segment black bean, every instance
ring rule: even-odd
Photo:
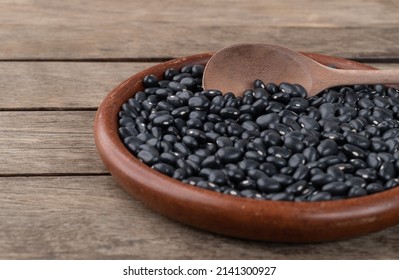
[[[198,110],[204,110],[209,107],[210,103],[210,101],[204,96],[192,96],[188,101],[188,105],[191,109]]]
[[[155,125],[160,127],[164,127],[164,128],[169,126],[173,123],[174,119],[171,115],[167,114],[168,115],[161,115],[154,118],[153,123]]]
[[[348,197],[350,198],[363,196],[368,194],[367,193],[366,189],[358,186],[354,186],[350,188],[348,192]]]
[[[259,87],[254,89],[254,93],[253,94],[256,99],[270,100],[268,99],[270,99],[270,95],[268,91],[261,87]]]
[[[359,159],[365,158],[366,154],[366,152],[360,148],[351,144],[346,144],[342,146],[342,149],[345,154],[352,158],[361,158]]]
[[[305,164],[306,163],[306,159],[304,155],[299,153],[295,153],[297,154],[293,154],[288,161],[288,166],[293,167],[291,168],[296,168]]]
[[[241,160],[243,155],[242,151],[240,149],[233,147],[227,146],[222,148],[221,148],[217,151],[216,155],[222,162],[226,163],[230,163],[237,162]]]
[[[308,183],[306,180],[300,180],[286,187],[285,192],[294,194],[296,196],[301,195],[302,193],[306,187]]]
[[[308,162],[313,162],[318,160],[319,159],[319,155],[316,149],[317,148],[312,147],[308,147],[303,150],[303,154]]]
[[[320,126],[318,122],[312,118],[308,116],[302,116],[298,119],[298,123],[303,127],[310,130],[316,131],[320,130]]]
[[[377,179],[377,173],[374,169],[368,168],[364,168],[366,169],[359,169],[354,173],[358,176],[362,178],[367,181],[372,181]]]
[[[206,140],[206,133],[201,130],[190,128],[191,129],[187,129],[186,134],[187,135],[194,137],[198,142],[205,142]]]
[[[188,135],[187,135],[182,138],[183,145],[184,143],[188,148],[193,149],[197,148],[199,145],[198,141],[193,137]]]
[[[238,167],[243,170],[246,171],[253,169],[257,169],[258,168],[260,163],[256,161],[252,160],[244,159],[246,160],[241,161],[238,163]]]
[[[247,175],[248,173],[248,177],[256,181],[257,180],[261,178],[268,177],[268,175],[259,169],[250,169],[252,170],[248,170]]]
[[[291,176],[284,174],[280,174],[282,173],[273,175],[272,179],[278,182],[280,185],[285,186],[291,185],[294,181],[294,180]]]
[[[274,146],[279,145],[282,143],[282,139],[280,135],[277,131],[273,130],[267,130],[264,136],[263,136],[266,144],[270,146]],[[261,135],[262,137],[262,134]]]
[[[383,185],[380,183],[371,183],[367,185],[365,189],[366,190],[368,194],[372,194],[383,191],[384,189]]]
[[[269,176],[272,176],[277,173],[277,169],[276,166],[269,162],[263,162],[265,163],[261,163],[258,168],[263,172]]]
[[[210,182],[214,183],[218,185],[222,185],[226,184],[226,177],[225,173],[221,170],[215,170],[211,171],[208,178],[209,182]]]
[[[327,184],[322,187],[322,191],[324,191],[328,192],[333,195],[345,195],[348,191],[349,187],[343,182],[332,182]]]
[[[241,134],[245,131],[243,127],[237,123],[232,123],[227,126],[227,132],[229,136],[241,136]]]
[[[187,89],[187,87],[179,82],[175,81],[171,81],[170,83],[169,81],[168,87],[175,92],[177,92],[182,91]]]
[[[273,193],[280,192],[282,189],[281,185],[275,180],[269,177],[263,177],[265,178],[261,178],[256,181],[256,185],[259,190],[260,191],[264,193]]]
[[[175,168],[170,165],[169,165],[165,163],[157,163],[153,165],[152,164],[152,168],[164,174],[169,176],[173,176],[173,174],[175,170]]]
[[[320,105],[319,110],[322,118],[334,117],[336,109],[335,104],[329,103],[325,103]]]
[[[310,181],[314,184],[318,186],[322,186],[335,181],[335,179],[332,175],[323,173],[324,172],[321,172],[312,176]]]
[[[294,168],[287,166],[288,167],[284,167],[280,169],[280,173],[287,175],[293,175],[294,171],[295,171]]]
[[[256,123],[263,129],[264,129],[268,128],[271,123],[277,123],[279,122],[281,118],[278,114],[274,113],[270,113],[270,114],[263,115],[259,117],[256,119]]]
[[[329,192],[324,192],[324,191],[322,192],[318,192],[314,194],[313,194],[309,197],[309,201],[322,201],[331,200],[332,196]]]
[[[238,183],[236,187],[237,187],[238,190],[256,190],[257,188],[256,182],[253,180],[249,178]]]
[[[367,185],[366,180],[361,177],[355,176],[353,176],[349,178],[345,182],[347,186],[352,187],[356,187],[363,188]]]
[[[310,170],[309,167],[305,166],[299,166],[292,175],[293,179],[298,180],[304,180],[308,178]]]
[[[233,107],[226,107],[222,109],[221,108],[220,114],[223,118],[227,118],[236,119],[240,116],[240,111],[237,109]]]
[[[323,157],[326,156],[338,154],[337,153],[338,146],[336,142],[330,139],[326,139],[326,140],[321,141],[317,148],[318,153]]]
[[[383,163],[382,163],[378,171],[379,176],[384,180],[387,181],[396,177],[397,173],[395,167],[393,163],[388,161]]]
[[[279,192],[281,193],[276,193],[272,195],[270,199],[274,201],[292,201],[294,199],[294,195],[289,193],[283,192]]]
[[[347,142],[356,146],[362,149],[368,149],[370,146],[370,140],[365,137],[351,131],[348,131],[343,134],[347,137],[346,138]]]
[[[253,84],[254,88],[257,89],[255,88],[260,88],[265,89],[266,87],[267,86],[263,83],[264,82],[258,79],[256,79]]]
[[[284,147],[277,146],[273,146],[269,148],[268,147],[267,153],[270,155],[281,158],[288,159],[292,154],[292,152],[288,149]]]
[[[308,107],[309,107],[309,103],[307,99],[299,97],[293,97],[292,99],[291,97],[289,104],[285,107],[289,110],[293,111],[297,113],[305,112]]]
[[[332,165],[334,166],[329,166],[327,169],[327,174],[329,174],[333,176],[337,181],[344,181],[345,179],[345,174],[343,170],[337,165]]]
[[[386,182],[384,186],[385,189],[389,189],[394,187],[399,186],[399,178],[393,178],[395,179],[391,179]]]

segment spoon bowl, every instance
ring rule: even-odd
[[[236,94],[240,94],[248,88],[252,88],[252,84],[255,79],[259,79],[267,83],[272,82],[277,84],[284,82],[302,85],[308,92],[309,96],[313,96],[325,89],[336,86],[358,84],[399,83],[399,70],[381,70],[377,71],[369,70],[340,70],[325,66],[302,54],[281,46],[262,44],[237,44],[221,49],[211,57],[205,68],[203,79],[203,85],[204,89],[218,89],[224,92],[232,92]]]

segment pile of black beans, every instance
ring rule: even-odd
[[[363,196],[383,191],[399,185],[399,90],[381,85],[369,86],[359,85],[329,89],[316,96],[308,97],[305,88],[296,84],[282,83],[278,85],[255,80],[252,87],[237,97],[232,93],[223,93],[218,90],[202,90],[203,65],[192,65],[178,69],[169,69],[164,72],[162,79],[150,74],[143,79],[144,90],[138,92],[123,105],[119,113],[119,133],[127,149],[145,164],[162,173],[197,187],[237,196],[259,199],[294,201],[312,201],[333,200]]]

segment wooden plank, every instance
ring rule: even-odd
[[[141,203],[131,198],[115,184],[110,176],[76,176],[66,177],[0,178],[0,259],[392,259],[399,258],[399,226],[366,236],[345,241],[305,245],[292,245],[247,241],[219,236],[179,224],[149,210]]]
[[[15,109],[47,109],[96,108],[105,96],[109,92],[125,79],[138,72],[155,64],[153,63],[86,63],[56,62],[0,62],[0,110]],[[370,64],[382,69],[399,69],[399,64]]]
[[[48,109],[61,108],[96,108],[104,97],[109,92],[119,84],[130,76],[147,68],[154,64],[148,63],[81,63],[59,62],[0,62],[0,109],[29,109],[33,108],[40,109],[44,108]]]
[[[184,56],[191,54],[217,50],[226,45],[242,42],[260,42],[285,45],[295,49],[349,57],[399,57],[398,2],[387,0],[374,1],[370,0],[338,1],[325,2],[308,0],[299,2],[294,0],[284,1],[236,1],[230,0],[216,1],[204,0],[186,1],[182,0],[174,1],[173,5],[167,2],[152,2],[143,0],[129,1],[109,1],[105,0],[83,3],[79,0],[65,1],[36,0],[0,1],[0,59],[71,59],[104,58],[156,58]]]
[[[93,133],[93,124],[95,112],[91,111],[66,112],[62,111],[40,112],[8,112],[4,111],[0,113],[0,153],[1,157],[0,166],[0,175],[38,174],[101,173],[107,172],[105,168],[100,160],[95,148]]]

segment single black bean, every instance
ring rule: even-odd
[[[264,136],[265,144],[266,144],[270,146],[274,146],[281,145],[282,143],[282,139],[280,135],[277,131],[273,130],[267,130]],[[262,137],[262,134],[261,135]]]
[[[359,169],[354,173],[358,176],[362,178],[367,181],[373,181],[377,179],[377,173],[374,169],[368,168],[364,168],[366,169]]]
[[[282,189],[281,185],[275,180],[269,177],[263,177],[265,178],[261,178],[256,181],[256,185],[259,190],[260,191],[264,193],[273,193],[280,192]]]
[[[170,83],[169,81],[168,87],[175,92],[177,92],[182,91],[187,89],[187,87],[179,82],[175,81],[171,81]]]
[[[248,178],[238,183],[236,186],[237,189],[242,191],[245,190],[255,190],[257,189],[257,185],[255,181],[252,179]]]
[[[165,163],[157,163],[153,165],[152,164],[152,168],[164,174],[169,176],[173,176],[173,174],[175,170],[175,168],[170,165],[169,165]]]
[[[269,162],[264,162],[260,164],[258,168],[263,172],[269,176],[272,176],[277,173],[277,170],[276,166]]]
[[[215,170],[211,171],[208,178],[209,182],[210,182],[214,183],[218,185],[222,185],[226,184],[226,177],[225,173],[221,170]]]
[[[287,160],[283,158],[274,156],[267,156],[266,158],[266,162],[272,163],[275,166],[280,169],[287,166]]]
[[[317,150],[320,155],[320,156],[324,157],[326,156],[333,155],[337,154],[338,149],[338,145],[337,144],[334,140],[328,139],[321,141],[319,145],[317,146]]]
[[[318,192],[314,194],[313,194],[309,197],[309,201],[322,201],[331,200],[332,196],[329,192],[321,191],[323,192]]]
[[[291,176],[284,174],[281,173],[273,175],[272,179],[276,181],[282,186],[286,186],[291,185],[294,181],[294,180]]]
[[[288,149],[284,147],[276,146],[271,146],[273,147],[269,147],[267,151],[268,154],[277,157],[287,159],[292,155],[292,152]]]
[[[276,193],[272,195],[270,199],[274,201],[292,201],[294,199],[294,195],[286,192],[279,192],[281,193]]]
[[[337,181],[341,181],[341,182],[345,180],[345,173],[336,165],[332,165],[334,166],[329,166],[327,169],[327,174],[329,174],[333,176]]]
[[[203,161],[201,165],[204,168],[209,168],[216,169],[221,168],[222,164],[221,166],[220,160],[213,155],[209,155],[211,156],[207,156]]]
[[[353,177],[348,178],[345,182],[346,185],[350,187],[355,187],[364,188],[367,184],[366,180],[361,177],[355,176],[351,176]]]
[[[366,152],[362,149],[354,145],[350,144],[346,144],[342,146],[342,149],[345,154],[352,158],[358,158],[362,159],[366,157]]]
[[[388,189],[399,186],[399,178],[393,178],[395,179],[391,179],[386,182],[384,186],[385,189]]]
[[[347,194],[349,187],[343,182],[332,182],[327,184],[322,187],[322,191],[324,191],[328,192],[333,195],[343,195]]]
[[[266,114],[261,116],[256,119],[256,123],[263,129],[264,129],[268,128],[271,123],[277,123],[279,122],[281,118],[278,114],[274,113],[269,113],[271,114]]]
[[[252,170],[248,170],[247,175],[248,173],[248,177],[256,181],[257,180],[261,178],[268,177],[268,175],[259,169],[250,169]]]
[[[347,195],[349,198],[358,197],[362,196],[367,195],[367,190],[365,188],[357,186],[354,186],[350,188]]]
[[[298,123],[303,127],[307,129],[315,131],[319,131],[320,130],[320,126],[318,122],[314,119],[308,116],[304,115],[305,116],[301,116],[298,120]]]
[[[332,175],[328,174],[326,174],[321,172],[312,176],[310,181],[315,185],[318,186],[322,186],[335,181],[335,179]]]
[[[395,165],[391,162],[387,162],[389,161],[382,163],[378,171],[379,176],[384,180],[387,181],[396,177],[397,173],[395,167]]]
[[[383,191],[384,189],[383,185],[380,183],[371,183],[367,185],[365,189],[366,190],[368,194],[372,194]]]
[[[239,149],[234,147],[228,146],[226,146],[221,148],[217,151],[216,155],[222,162],[226,163],[230,163],[237,162],[241,160],[243,156],[243,152]]]
[[[226,107],[222,109],[221,108],[220,114],[222,117],[227,119],[229,118],[233,119],[237,119],[240,115],[240,111],[237,109],[233,107]]]
[[[304,155],[300,153],[296,153],[291,156],[288,161],[288,166],[292,167],[293,168],[298,168],[298,167],[306,164],[306,159]]]
[[[344,134],[346,137],[347,142],[356,146],[362,149],[368,149],[370,146],[370,140],[365,137],[351,131],[346,131]]]
[[[258,168],[260,164],[259,162],[254,160],[244,159],[238,163],[238,167],[243,170],[246,171],[253,169],[257,169]]]
[[[306,187],[308,183],[306,180],[300,180],[290,185],[285,188],[285,192],[290,193],[291,193],[296,196],[301,195],[304,190]]]

